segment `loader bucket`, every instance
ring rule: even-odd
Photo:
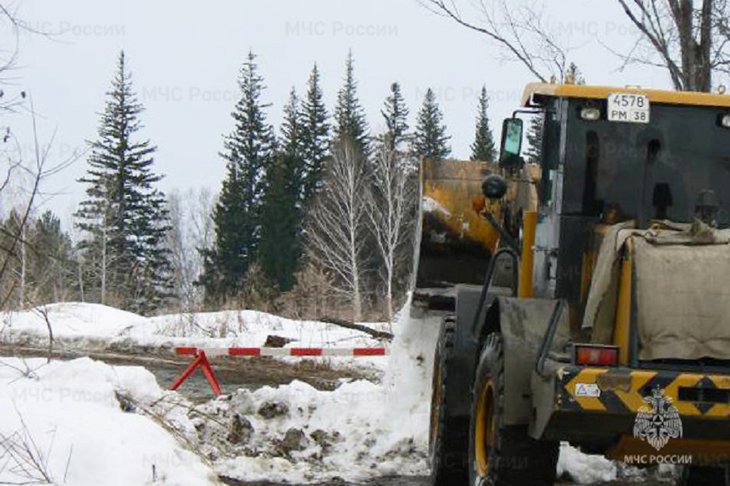
[[[502,216],[499,204],[483,200],[481,183],[488,174],[500,171],[496,164],[476,161],[432,160],[422,160],[420,170],[421,202],[415,260],[417,264],[414,287],[414,302],[427,303],[434,298],[447,296],[456,284],[482,284],[490,256],[498,246],[499,234],[478,212],[479,207],[485,205],[498,219]]]

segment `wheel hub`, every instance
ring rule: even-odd
[[[482,478],[486,476],[489,471],[490,465],[490,457],[494,444],[495,427],[494,418],[494,389],[491,380],[487,380],[478,395],[475,422],[474,455],[475,453],[474,461],[478,475]]]

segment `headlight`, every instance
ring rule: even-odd
[[[730,128],[730,114],[725,114],[727,115],[722,116],[721,121],[721,125],[725,128]]]
[[[591,121],[595,121],[600,119],[601,114],[600,109],[593,107],[585,107],[580,110],[580,115],[583,120]]]

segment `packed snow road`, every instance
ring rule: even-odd
[[[295,380],[303,381],[320,390],[333,390],[344,380],[352,380],[365,379],[373,381],[378,379],[377,373],[371,371],[346,368],[339,369],[320,363],[307,360],[298,362],[286,362],[269,359],[244,360],[239,359],[216,359],[213,365],[216,375],[223,385],[224,393],[243,388],[254,390],[264,386],[286,385]],[[153,353],[146,356],[127,351],[117,352],[103,351],[88,353],[76,350],[54,350],[49,354],[48,349],[0,343],[0,356],[15,357],[39,357],[44,358],[50,355],[52,359],[68,360],[86,356],[112,365],[143,366],[154,374],[161,387],[169,387],[187,366],[192,359],[185,357],[176,357],[169,352]],[[196,372],[188,378],[180,389],[180,393],[193,402],[200,403],[210,400],[212,395],[210,386],[201,373]]]

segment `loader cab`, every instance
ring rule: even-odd
[[[585,259],[597,227],[634,219],[638,228],[647,228],[653,220],[669,220],[677,222],[692,222],[698,212],[698,200],[710,190],[716,205],[715,224],[721,228],[730,227],[730,96],[649,90],[568,85],[532,84],[526,88],[523,107],[538,112],[542,122],[542,144],[539,161],[540,171],[538,217],[533,284],[535,296],[567,299],[569,303],[578,304],[585,289]],[[517,159],[509,150],[509,136],[504,130],[500,162],[509,170]],[[516,129],[521,123],[506,120],[504,127]]]
[[[481,287],[469,286],[465,270],[456,283],[453,313],[443,318],[435,354],[430,436],[433,484],[497,483],[508,476],[515,484],[554,484],[560,441],[634,465],[634,457],[655,457],[661,449],[661,457],[683,458],[674,464],[690,464],[685,484],[730,484],[727,465],[730,443],[730,293],[726,284],[730,268],[730,230],[730,209],[730,96],[623,88],[539,84],[528,86],[523,106],[504,122],[499,161],[482,165],[481,194],[472,200],[471,210],[489,224],[493,241]],[[456,228],[466,235],[476,227],[462,222],[466,201],[462,199],[457,211],[443,211],[428,195],[476,193],[474,178],[454,177],[456,165],[442,173],[466,184],[444,190],[426,170],[422,178],[423,206],[428,214],[459,215]],[[540,130],[531,140],[542,139],[539,156],[523,151],[526,116],[539,116]],[[501,258],[513,263],[504,285],[496,272]],[[465,253],[443,253],[454,263]],[[510,444],[495,455],[495,444]],[[657,447],[656,435],[667,439]]]

